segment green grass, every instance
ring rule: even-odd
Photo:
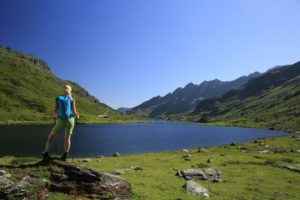
[[[281,162],[288,163],[292,165],[300,165],[300,155],[289,151],[292,149],[300,149],[300,141],[293,138],[283,137],[264,140],[263,143],[257,143],[239,144],[235,146],[226,145],[217,147],[207,148],[207,153],[200,153],[195,149],[190,149],[189,154],[193,155],[191,161],[187,161],[181,158],[186,153],[182,151],[165,152],[134,155],[129,155],[117,157],[94,158],[91,162],[85,163],[80,162],[80,158],[69,161],[85,166],[112,173],[114,169],[130,168],[132,166],[141,166],[145,170],[139,171],[129,170],[121,176],[131,183],[133,191],[133,199],[137,200],[148,199],[185,199],[189,200],[201,198],[192,196],[186,194],[183,187],[185,181],[181,178],[175,175],[178,169],[194,168],[201,167],[215,167],[221,169],[224,182],[218,183],[213,183],[206,181],[197,181],[202,185],[208,189],[211,193],[210,199],[214,200],[223,199],[243,199],[247,200],[258,199],[300,199],[299,191],[300,177],[300,173],[296,172],[280,167]],[[4,157],[0,159],[0,164],[24,163],[36,160],[38,158],[25,158]],[[268,145],[270,150],[280,147],[286,150],[281,153],[272,153],[262,154],[258,152],[264,145]],[[64,195],[60,194],[51,194],[55,196],[49,198],[60,197],[66,199]],[[240,148],[246,148],[250,151],[244,154]],[[207,163],[207,158],[212,158],[213,163]]]
[[[63,93],[63,85],[68,84],[72,86],[73,90],[73,96],[76,100],[77,108],[81,117],[80,122],[85,123],[121,123],[125,121],[130,121],[140,119],[136,116],[130,116],[124,115],[114,110],[108,106],[102,103],[79,85],[73,82],[67,80],[63,80],[59,78],[53,73],[45,62],[31,55],[27,55],[22,53],[13,51],[0,47],[0,124],[10,124],[51,123],[52,112],[55,98]],[[109,118],[98,118],[100,114],[105,114],[109,115]]]
[[[292,65],[288,65],[269,71],[262,75],[252,79],[247,83],[238,89],[230,91],[220,96],[205,99],[199,103],[195,111],[191,113],[184,113],[176,115],[166,116],[170,119],[177,120],[198,121],[203,123],[207,123],[211,125],[221,125],[232,126],[249,127],[271,129],[296,133],[300,132],[300,103],[300,61]]]

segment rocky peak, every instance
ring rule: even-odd
[[[40,59],[33,57],[28,59],[30,60],[29,61],[36,65],[37,66],[47,70],[50,70],[50,68],[46,62]]]

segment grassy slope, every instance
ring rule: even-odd
[[[252,127],[267,128],[292,132],[300,132],[300,103],[300,62],[293,65],[278,68],[250,81],[239,90],[233,90],[224,94],[224,95],[203,100],[199,105],[197,110],[193,113],[170,117],[173,119],[196,120],[197,121],[207,122],[210,124]]]
[[[129,181],[132,185],[135,200],[150,199],[184,199],[186,200],[199,199],[198,197],[187,195],[182,187],[185,181],[181,178],[175,176],[177,169],[183,169],[197,167],[218,167],[222,172],[222,176],[225,181],[220,183],[211,183],[207,181],[197,181],[202,185],[208,189],[211,193],[210,199],[215,200],[222,199],[226,200],[239,199],[247,200],[258,199],[300,199],[299,191],[300,177],[300,173],[288,170],[279,166],[280,163],[289,163],[292,165],[300,165],[300,159],[299,154],[290,152],[291,149],[300,149],[300,140],[285,137],[265,140],[264,143],[256,143],[242,144],[235,146],[224,146],[209,148],[207,153],[198,153],[197,149],[191,149],[189,153],[192,157],[191,161],[186,161],[180,157],[186,154],[182,151],[154,153],[139,155],[122,156],[117,158],[111,157],[94,159],[90,162],[80,164],[90,167],[94,167],[102,171],[113,172],[114,169],[127,168],[134,166],[141,166],[145,169],[141,171],[127,171],[122,177]],[[0,159],[0,164],[21,163],[37,160],[36,158],[22,158],[4,157]],[[269,145],[269,149],[275,148],[280,146],[285,150],[280,153],[276,153],[262,154],[258,152],[264,145]],[[66,199],[66,196],[59,194],[52,194],[49,199],[54,199],[54,197],[61,197],[58,199]],[[251,150],[247,153],[241,152],[240,147],[245,147]],[[213,163],[206,163],[208,158],[213,158]],[[79,162],[78,158],[69,162]]]
[[[73,95],[77,103],[78,110],[81,116],[81,122],[120,122],[126,119],[128,121],[129,117],[126,118],[121,114],[104,104],[99,102],[96,98],[91,95],[84,89],[76,83],[70,81],[62,80],[55,76],[48,67],[47,64],[33,56],[11,51],[4,48],[0,48],[0,122],[14,122],[19,121],[24,122],[29,121],[42,122],[50,120],[54,102],[55,96],[62,94],[62,86],[65,84],[70,84],[73,88]],[[108,119],[101,119],[97,118],[97,115],[107,113],[112,118]],[[32,60],[35,60],[35,64]]]

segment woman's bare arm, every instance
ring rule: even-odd
[[[53,120],[55,118],[57,118],[57,100],[55,99],[54,107],[52,115]]]
[[[74,116],[75,114],[76,119],[79,119],[79,116],[77,112],[75,101],[75,99],[73,100],[72,109]]]

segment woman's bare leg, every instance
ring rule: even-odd
[[[56,138],[56,133],[55,135],[52,131],[48,136],[48,138],[45,148],[44,152],[49,152],[50,149],[55,138]]]
[[[64,152],[67,153],[69,152],[71,144],[71,134],[66,133],[65,135],[64,148]]]

